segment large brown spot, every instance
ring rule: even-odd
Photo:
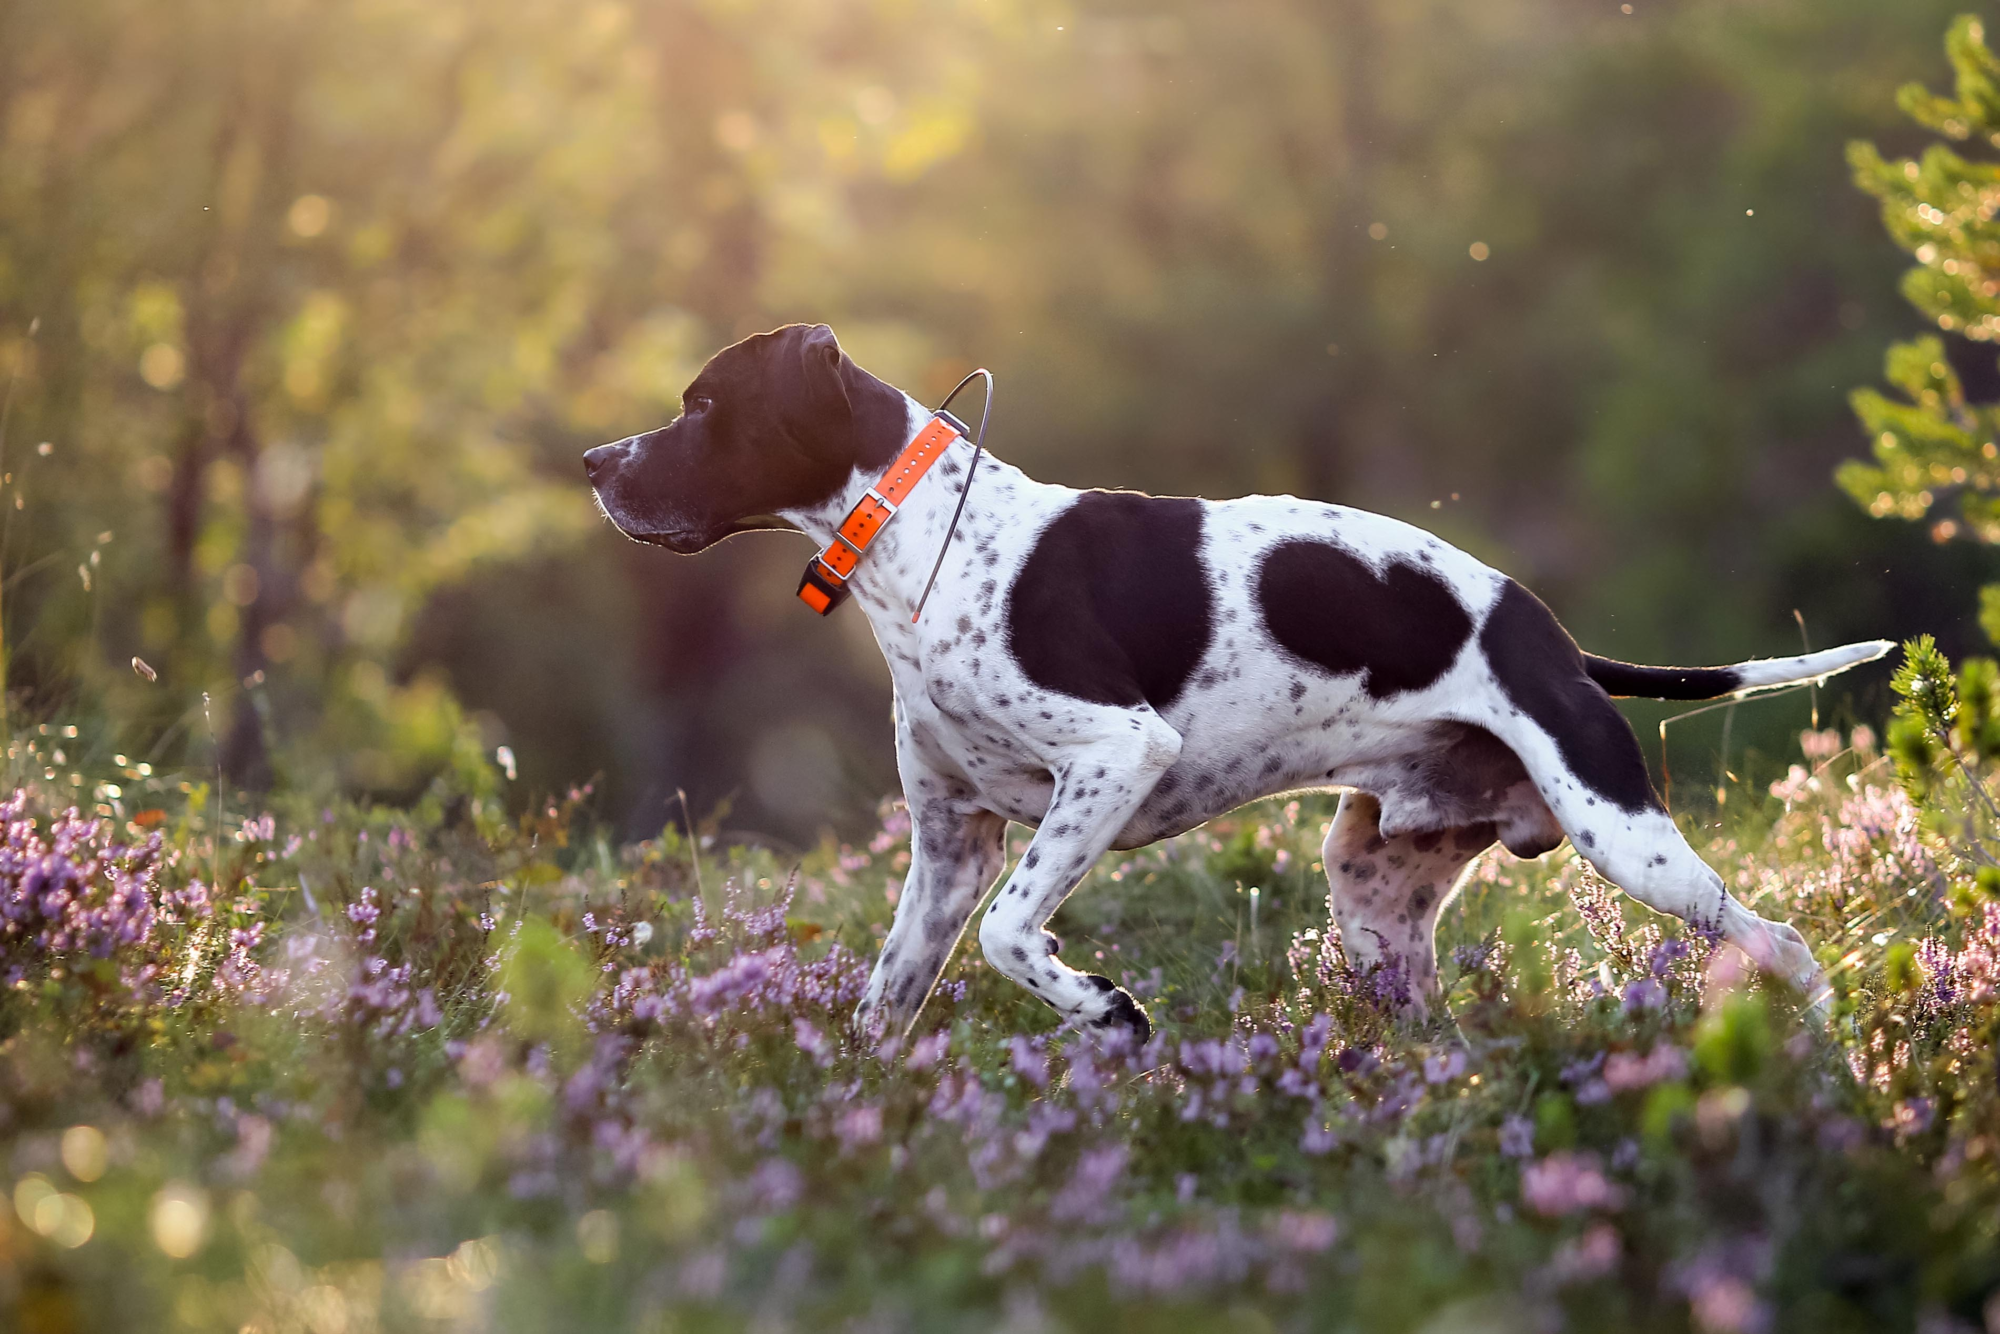
[[[1324,540],[1290,539],[1271,548],[1258,575],[1257,598],[1273,638],[1292,655],[1332,675],[1365,674],[1365,690],[1377,699],[1432,686],[1447,672],[1474,630],[1471,618],[1450,587],[1438,575],[1398,556],[1379,572],[1345,548]]]

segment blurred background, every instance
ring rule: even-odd
[[[999,377],[991,448],[1047,481],[1219,496],[1282,490],[1381,510],[1428,526],[1535,587],[1590,650],[1641,661],[1704,662],[1795,651],[1846,639],[1934,632],[1949,653],[1981,648],[1974,590],[1995,575],[1995,552],[1864,515],[1830,480],[1865,445],[1846,396],[1879,380],[1885,345],[1923,324],[1895,292],[1906,263],[1843,158],[1854,137],[1906,154],[1927,140],[1894,109],[1900,82],[1945,80],[1940,34],[1963,0],[1232,0],[1228,4],[933,0],[0,0],[1,592],[13,720],[91,717],[155,763],[220,764],[234,784],[331,784],[396,799],[471,751],[512,750],[517,801],[595,777],[602,815],[636,837],[689,810],[785,848],[855,827],[894,786],[887,677],[858,613],[821,622],[792,601],[804,538],[746,536],[692,560],[624,542],[595,514],[579,451],[662,423],[705,356],[737,337],[792,320],[828,321],[862,366],[929,398],[977,362]],[[1712,799],[1718,772],[1780,762],[1811,706],[1799,696],[1709,715],[1671,734],[1676,801]],[[1843,679],[1817,702],[1826,721],[1884,713],[1886,669]],[[1976,396],[1995,396],[1992,350],[1951,349]],[[1633,708],[1653,758],[1658,709]]]

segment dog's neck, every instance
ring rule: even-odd
[[[864,610],[885,645],[912,632],[911,619],[944,541],[973,457],[973,443],[962,438],[953,442],[924,476],[870,546],[848,584],[855,602]],[[822,549],[832,542],[841,522],[881,479],[881,468],[857,467],[839,493],[812,508],[782,511],[780,517],[809,536]],[[1019,471],[987,454],[981,457],[976,478],[952,542],[954,551],[968,548],[994,525],[993,511],[982,505],[982,491],[1010,480],[1023,480]],[[909,418],[899,450],[932,418],[933,412],[905,394]],[[954,572],[948,560],[939,575],[938,599]]]

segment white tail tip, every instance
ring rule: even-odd
[[[1896,647],[1893,640],[1869,640],[1795,657],[1749,661],[1737,666],[1743,682],[1736,693],[1741,695],[1772,688],[1820,681],[1861,664],[1880,659]]]

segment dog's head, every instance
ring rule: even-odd
[[[863,371],[846,356],[828,326],[791,325],[735,343],[712,357],[683,393],[681,416],[662,428],[586,451],[586,472],[604,511],[620,530],[635,539],[691,554],[739,531],[787,527],[780,513],[818,507],[842,491],[857,467],[885,468],[905,442],[909,424],[903,394]]]

